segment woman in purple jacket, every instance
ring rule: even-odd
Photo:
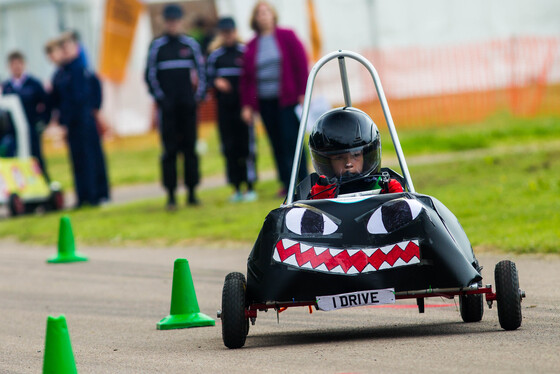
[[[277,15],[273,7],[265,1],[259,1],[254,7],[251,18],[251,27],[256,33],[255,37],[248,42],[243,59],[243,70],[240,82],[240,87],[243,121],[252,125],[254,113],[258,111],[266,128],[269,139],[272,146],[279,177],[283,185],[283,189],[278,193],[284,196],[288,188],[298,132],[299,122],[294,110],[296,105],[303,102],[308,74],[308,61],[303,45],[292,30],[277,27]],[[306,158],[304,153],[298,177],[300,181],[307,176]]]

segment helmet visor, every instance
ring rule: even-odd
[[[369,144],[363,146],[342,150],[338,150],[325,152],[321,152],[311,149],[312,161],[316,171],[321,175],[325,175],[329,178],[335,177],[339,179],[350,179],[368,175],[379,170],[381,157],[381,149],[379,144]]]

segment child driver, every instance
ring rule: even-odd
[[[363,112],[355,108],[345,107],[331,110],[321,116],[312,129],[309,139],[309,143],[313,164],[320,177],[311,190],[311,199],[333,198],[340,194],[380,189],[380,193],[393,193],[404,192],[401,184],[395,179],[384,181],[379,174],[381,167],[381,145],[379,131],[371,118]]]

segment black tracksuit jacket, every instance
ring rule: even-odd
[[[145,74],[145,78],[151,94],[157,102],[167,101],[195,103],[203,99],[206,91],[206,80],[203,55],[197,42],[192,38],[185,35],[164,35],[151,42]],[[198,85],[195,93],[191,81],[191,69],[195,69],[198,79]]]

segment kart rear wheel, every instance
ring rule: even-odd
[[[13,217],[24,214],[25,212],[25,205],[22,200],[16,193],[10,195],[8,204],[10,215]]]
[[[222,310],[221,314],[222,324],[222,334],[224,345],[231,349],[244,347],[249,327],[249,321],[245,314],[246,306],[246,280],[243,274],[237,272],[233,272],[226,275],[222,296]]]
[[[508,260],[504,260],[496,264],[495,271],[496,297],[499,321],[502,328],[506,330],[514,330],[520,327],[522,321],[521,300],[522,299],[519,287],[518,273],[514,262]]]
[[[460,311],[461,315],[463,321],[467,323],[474,322],[478,322],[482,320],[484,309],[484,302],[482,294],[476,294],[474,295],[460,295],[459,298]]]

